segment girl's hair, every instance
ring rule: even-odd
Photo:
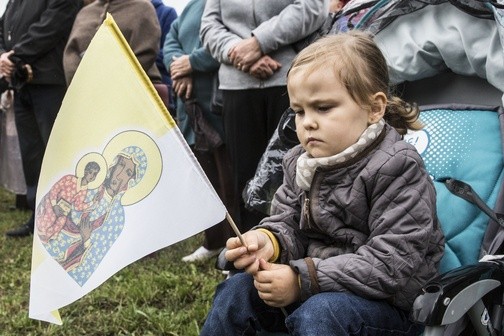
[[[360,105],[368,109],[372,108],[372,96],[379,91],[386,94],[388,99],[384,119],[401,134],[405,134],[408,129],[417,130],[423,128],[418,119],[419,111],[416,104],[410,104],[391,94],[389,90],[389,78],[386,60],[370,34],[356,30],[347,32],[323,37],[303,49],[292,62],[289,73],[299,67],[307,67],[307,71],[312,72],[321,68],[325,69],[331,68],[339,78],[353,99]]]

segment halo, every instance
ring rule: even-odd
[[[150,194],[157,184],[160,178],[162,170],[162,162],[160,150],[152,138],[143,132],[130,130],[119,133],[112,138],[103,150],[103,155],[106,161],[110,165],[114,161],[115,157],[119,154],[126,148],[130,146],[136,146],[142,149],[147,158],[147,166],[144,177],[135,185],[126,190],[121,199],[121,204],[125,206],[133,204],[138,202]]]
[[[87,187],[89,189],[94,189],[99,187],[103,182],[106,176],[108,170],[107,163],[104,157],[99,153],[95,152],[91,152],[82,156],[76,165],[75,176],[82,178],[84,175],[85,168],[88,163],[94,161],[99,165],[100,169],[94,181],[90,182]]]

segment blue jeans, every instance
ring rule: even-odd
[[[313,296],[305,302],[286,307],[287,318],[280,309],[267,306],[259,297],[257,291],[253,285],[253,279],[251,275],[244,273],[238,273],[220,284],[217,288],[212,307],[200,334],[204,336],[213,335],[219,336],[254,335],[260,330],[288,332],[290,335],[315,336],[335,335],[339,336],[348,335],[419,335],[423,328],[408,321],[408,313],[401,310],[384,301],[378,301],[368,300],[347,292],[325,292]]]

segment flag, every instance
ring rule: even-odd
[[[33,243],[29,309],[30,318],[62,325],[58,309],[72,303],[97,287],[125,266],[159,249],[187,238],[223,220],[226,215],[226,210],[189,148],[147,76],[141,67],[112,17],[108,15],[91,42],[68,89],[52,131],[45,154],[38,186]]]

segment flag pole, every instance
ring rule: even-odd
[[[247,247],[243,238],[243,237],[240,232],[234,221],[230,215],[229,212],[226,211],[226,218],[236,235],[239,239],[243,246]]]
[[[226,218],[235,233],[240,240],[242,244],[242,245],[246,247],[246,245],[242,236],[239,230],[234,221],[230,215],[229,212],[226,211]],[[281,310],[283,314],[287,317],[288,315],[288,313],[284,307],[280,307]]]

